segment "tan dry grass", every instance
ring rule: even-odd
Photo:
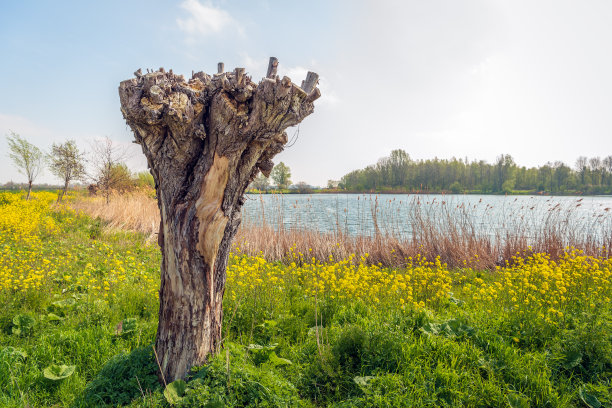
[[[414,233],[408,238],[403,238],[392,232],[379,230],[372,236],[350,236],[341,231],[326,233],[308,229],[285,229],[279,221],[280,228],[267,224],[243,223],[237,234],[234,244],[241,252],[253,255],[260,255],[270,261],[289,261],[294,259],[292,254],[302,254],[305,261],[310,262],[312,258],[321,261],[345,259],[353,255],[357,260],[366,256],[367,262],[389,266],[402,266],[412,257],[419,255],[431,259],[438,257],[452,267],[459,267],[467,264],[476,268],[492,268],[505,262],[518,253],[546,252],[554,259],[561,255],[568,246],[584,250],[587,254],[609,257],[612,246],[612,230],[608,235],[597,240],[587,234],[577,234],[575,225],[563,221],[568,215],[561,212],[550,215],[537,231],[517,230],[503,236],[478,233],[468,216],[463,217],[455,212],[437,212],[434,224],[428,207],[415,207],[410,220]],[[140,192],[113,196],[108,206],[103,197],[85,197],[75,200],[72,204],[73,208],[104,220],[107,228],[137,231],[148,235],[151,242],[155,242],[160,217],[156,201],[152,195]]]
[[[99,218],[105,222],[105,227],[110,230],[115,229],[127,230],[140,232],[146,235],[151,239],[155,237],[159,229],[160,221],[160,215],[156,200],[151,193],[143,192],[137,192],[128,194],[115,194],[111,196],[108,205],[103,196],[84,196],[78,197],[69,205],[77,211],[81,211],[95,218]]]

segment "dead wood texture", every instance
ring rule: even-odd
[[[205,363],[208,355],[219,350],[221,339],[222,305],[230,245],[240,223],[240,211],[245,199],[243,195],[248,185],[260,171],[268,177],[273,167],[272,158],[282,150],[287,141],[286,128],[296,125],[314,111],[313,102],[320,94],[316,87],[310,87],[308,92],[294,84],[288,77],[264,78],[256,85],[241,67],[232,72],[224,72],[220,63],[219,73],[212,76],[198,71],[187,82],[183,76],[161,70],[144,74],[138,69],[134,78],[121,82],[119,89],[122,113],[146,156],[155,181],[161,218],[159,241],[162,253],[159,324],[155,346],[166,381],[183,378],[192,366]]]

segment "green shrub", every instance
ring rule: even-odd
[[[151,345],[135,349],[130,353],[122,353],[114,357],[102,368],[98,374],[87,386],[75,404],[76,407],[96,407],[108,405],[120,405],[127,404],[136,398],[141,397],[143,393],[162,392],[157,375],[158,369]]]
[[[366,346],[367,337],[363,329],[357,326],[349,326],[343,329],[332,349],[334,357],[342,368],[349,372],[358,372],[361,366],[363,356]]]
[[[379,372],[396,372],[400,369],[403,359],[404,361],[403,345],[406,341],[406,336],[386,330],[376,330],[369,335],[366,349],[362,356],[362,371],[366,374],[370,375]]]
[[[302,400],[299,395],[295,386],[287,380],[280,369],[275,369],[269,365],[257,367],[250,362],[242,346],[229,343],[226,347],[232,350],[227,352],[231,356],[228,366],[227,354],[223,352],[214,358],[210,364],[194,370],[188,382],[185,394],[178,406],[183,407],[243,407],[250,406],[273,407],[290,407],[311,406],[308,402]]]

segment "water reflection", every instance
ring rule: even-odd
[[[369,236],[384,234],[405,238],[425,233],[429,230],[475,234],[497,237],[516,235],[533,238],[545,231],[561,232],[569,240],[588,237],[592,240],[609,235],[612,230],[612,196],[582,197],[464,195],[421,195],[317,194],[265,195],[249,195],[243,209],[243,225],[281,225],[287,230],[298,230],[309,229],[324,232],[338,232],[354,236],[360,235]]]

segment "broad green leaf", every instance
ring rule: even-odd
[[[66,299],[53,302],[52,303],[51,305],[56,308],[61,309],[68,308],[76,304],[76,300],[73,298],[66,298]]]
[[[262,364],[270,360],[270,356],[279,344],[275,343],[270,345],[265,345],[251,344],[247,346],[247,350],[252,353],[254,362],[257,366],[258,365]]]
[[[68,298],[63,300],[59,300],[51,303],[47,308],[48,312],[53,313],[59,316],[65,316],[67,311],[76,304],[76,300],[72,298]]]
[[[473,328],[462,323],[456,319],[452,319],[444,323],[444,329],[448,336],[461,336],[465,335],[467,336],[471,336],[476,332]]]
[[[117,325],[115,333],[116,336],[122,336],[127,335],[136,331],[138,324],[137,318],[126,318]]]
[[[137,320],[137,318],[128,318],[123,320],[123,333],[127,333],[132,332],[136,330],[138,325]]]
[[[24,335],[31,331],[34,326],[35,322],[34,318],[28,315],[20,315],[22,314],[14,316],[13,321],[12,333],[18,335]]]
[[[271,327],[276,327],[278,323],[274,320],[263,320],[265,321],[257,326],[259,327],[266,328],[268,327],[273,328]]]
[[[13,358],[18,357],[23,359],[27,358],[27,353],[21,349],[16,348],[8,346],[9,347],[4,347],[1,351],[0,355],[9,356],[7,357]]]
[[[582,401],[589,407],[592,408],[598,408],[602,407],[602,405],[600,401],[599,401],[597,397],[591,394],[587,393],[584,386],[582,386],[579,390],[579,396]]]
[[[529,399],[525,396],[516,392],[512,392],[507,395],[507,399],[509,404],[511,408],[528,408],[530,407],[530,403]]]
[[[506,366],[502,361],[495,359],[481,358],[480,357],[478,361],[479,367],[490,370],[497,371],[505,370]]]
[[[562,366],[566,369],[571,369],[581,364],[583,356],[581,352],[577,351],[571,351],[567,353],[566,352]]]
[[[456,298],[452,295],[450,295],[449,300],[452,303],[458,306],[462,306],[464,303],[465,302],[461,300]]]
[[[248,350],[257,351],[262,350],[271,351],[276,349],[278,345],[278,343],[273,343],[275,344],[267,345],[250,344],[247,347]]]
[[[47,321],[52,322],[57,322],[63,320],[64,318],[57,315],[53,313],[48,313],[46,316]]]
[[[426,334],[435,335],[439,334],[440,330],[440,325],[436,323],[433,323],[427,322],[419,329]]]
[[[283,358],[277,356],[275,352],[272,351],[269,356],[269,360],[271,364],[275,367],[283,366],[292,365],[292,362],[290,360]]]
[[[72,366],[52,364],[43,370],[43,376],[48,379],[54,381],[59,381],[69,377],[74,373],[76,367]]]
[[[364,386],[368,386],[369,381],[375,377],[373,376],[357,376],[353,378],[353,381],[358,385],[363,387]]]
[[[167,385],[163,393],[168,403],[173,404],[173,405],[179,403],[183,399],[187,385],[185,381],[181,380],[175,380],[175,381]]]
[[[207,401],[203,407],[204,408],[225,408],[226,405],[220,400],[216,398],[220,398],[218,397],[216,397],[214,398],[216,399]]]
[[[87,286],[75,284],[71,284],[66,288],[62,290],[62,293],[73,292],[87,292],[88,290]],[[62,280],[61,278],[60,281]]]
[[[462,323],[456,319],[452,319],[448,321],[443,323],[433,323],[429,322],[424,324],[420,329],[423,332],[429,335],[442,335],[448,337],[473,336],[476,331],[475,329]]]

